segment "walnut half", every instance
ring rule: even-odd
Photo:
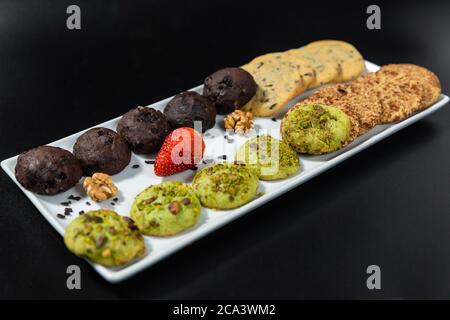
[[[245,134],[250,131],[253,127],[253,115],[251,112],[239,110],[235,110],[235,111],[224,118],[224,125],[225,129],[233,129],[236,133],[241,134]]]
[[[118,192],[118,188],[114,184],[111,177],[107,174],[103,173],[95,173],[90,177],[86,177],[83,183],[83,187],[90,198],[96,202],[100,202],[106,200],[115,196]]]

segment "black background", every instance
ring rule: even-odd
[[[322,298],[448,298],[450,294],[450,111],[447,107],[426,119],[392,136],[325,173],[208,236],[125,282],[113,285],[107,283],[83,261],[68,253],[60,237],[5,174],[0,173],[0,298],[165,298],[204,299],[265,298],[269,299]],[[365,58],[378,64],[412,62],[428,67],[440,76],[444,92],[449,93],[450,69],[450,3],[434,1],[400,1],[378,2],[382,12],[382,30],[366,29],[366,9],[370,2],[348,3],[341,1],[274,1],[270,3],[239,1],[56,1],[0,1],[0,160],[38,145],[45,144],[119,115],[138,105],[146,105],[199,84],[210,73],[222,67],[241,65],[259,54],[296,47],[316,39],[335,38],[351,42],[361,51]],[[79,263],[82,270],[82,290],[69,291],[66,287],[66,266]],[[82,31],[69,31],[66,27],[66,9],[69,4],[80,5],[82,13]],[[382,290],[369,291],[366,287],[366,267],[372,264],[380,265],[382,273]]]

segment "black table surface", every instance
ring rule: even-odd
[[[245,298],[287,299],[308,298],[446,298],[450,294],[450,107],[446,108],[382,141],[323,174],[209,235],[127,281],[114,285],[106,282],[86,263],[67,251],[61,238],[2,170],[0,176],[0,298],[149,298],[222,299]],[[409,62],[428,67],[440,76],[444,93],[449,93],[450,69],[450,2],[441,1],[393,1],[380,3],[382,30],[366,29],[366,9],[370,2],[346,3],[339,1],[274,1],[270,3],[237,1],[160,1],[0,1],[0,159],[5,159],[32,147],[50,142],[120,115],[136,105],[146,105],[197,85],[210,73],[222,67],[240,65],[260,54],[296,47],[316,39],[335,38],[351,42],[361,51],[365,58],[378,64]],[[82,30],[71,31],[66,28],[66,7],[74,2],[81,7]],[[80,265],[82,274],[82,290],[68,290],[66,286],[66,267],[73,264]],[[381,268],[381,290],[368,290],[366,268],[373,263]]]

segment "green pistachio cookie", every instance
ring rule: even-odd
[[[137,195],[132,205],[130,213],[131,217],[135,220],[136,224],[143,234],[156,236],[169,236],[174,235],[193,226],[198,222],[201,211],[201,207],[200,202],[190,185],[177,181],[169,181],[154,185],[149,187]]]
[[[237,152],[235,159],[238,162],[243,162],[247,164],[256,166],[261,180],[273,180],[285,178],[297,172],[300,167],[300,163],[297,154],[284,142],[268,135],[262,135],[251,138],[241,145]]]
[[[67,227],[65,232],[64,239],[65,244],[69,250],[78,256],[87,258],[97,263],[107,266],[117,266],[125,264],[133,259],[143,255],[145,251],[145,246],[143,238],[132,219],[120,215],[113,211],[100,209],[96,211],[89,211],[73,220]]]
[[[193,180],[192,185],[196,192],[203,206],[215,209],[231,209],[241,206],[250,201],[255,197],[258,187],[258,171],[253,167],[245,164],[229,163],[224,162],[208,166],[197,172]]]
[[[300,153],[313,154],[320,154],[332,152],[340,148],[345,144],[349,137],[351,127],[349,118],[346,113],[335,107],[318,104],[302,104],[300,103],[289,110],[283,119],[281,126],[281,132],[283,140],[289,144],[294,150]]]

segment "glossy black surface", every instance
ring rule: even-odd
[[[108,284],[88,265],[68,252],[59,236],[3,171],[0,175],[0,298],[340,298],[446,298],[450,297],[450,106],[366,150],[336,167],[210,235],[127,281],[116,285]],[[401,1],[379,2],[382,12],[382,30],[370,31],[365,27],[367,2],[352,4],[339,1],[276,1],[268,4],[239,1],[128,1],[75,1],[82,9],[82,31],[66,30],[66,8],[72,1],[31,1],[0,1],[0,160],[15,155],[29,148],[50,142],[117,116],[138,105],[146,105],[197,85],[209,74],[220,68],[239,65],[260,54],[295,47],[320,38],[339,38],[353,43],[367,59],[379,64],[410,62],[428,67],[440,76],[444,92],[449,93],[450,69],[450,2],[421,2]],[[366,267],[372,264],[380,265],[382,273],[382,290],[370,292],[366,287]],[[79,263],[82,271],[82,291],[66,289],[66,266]]]

